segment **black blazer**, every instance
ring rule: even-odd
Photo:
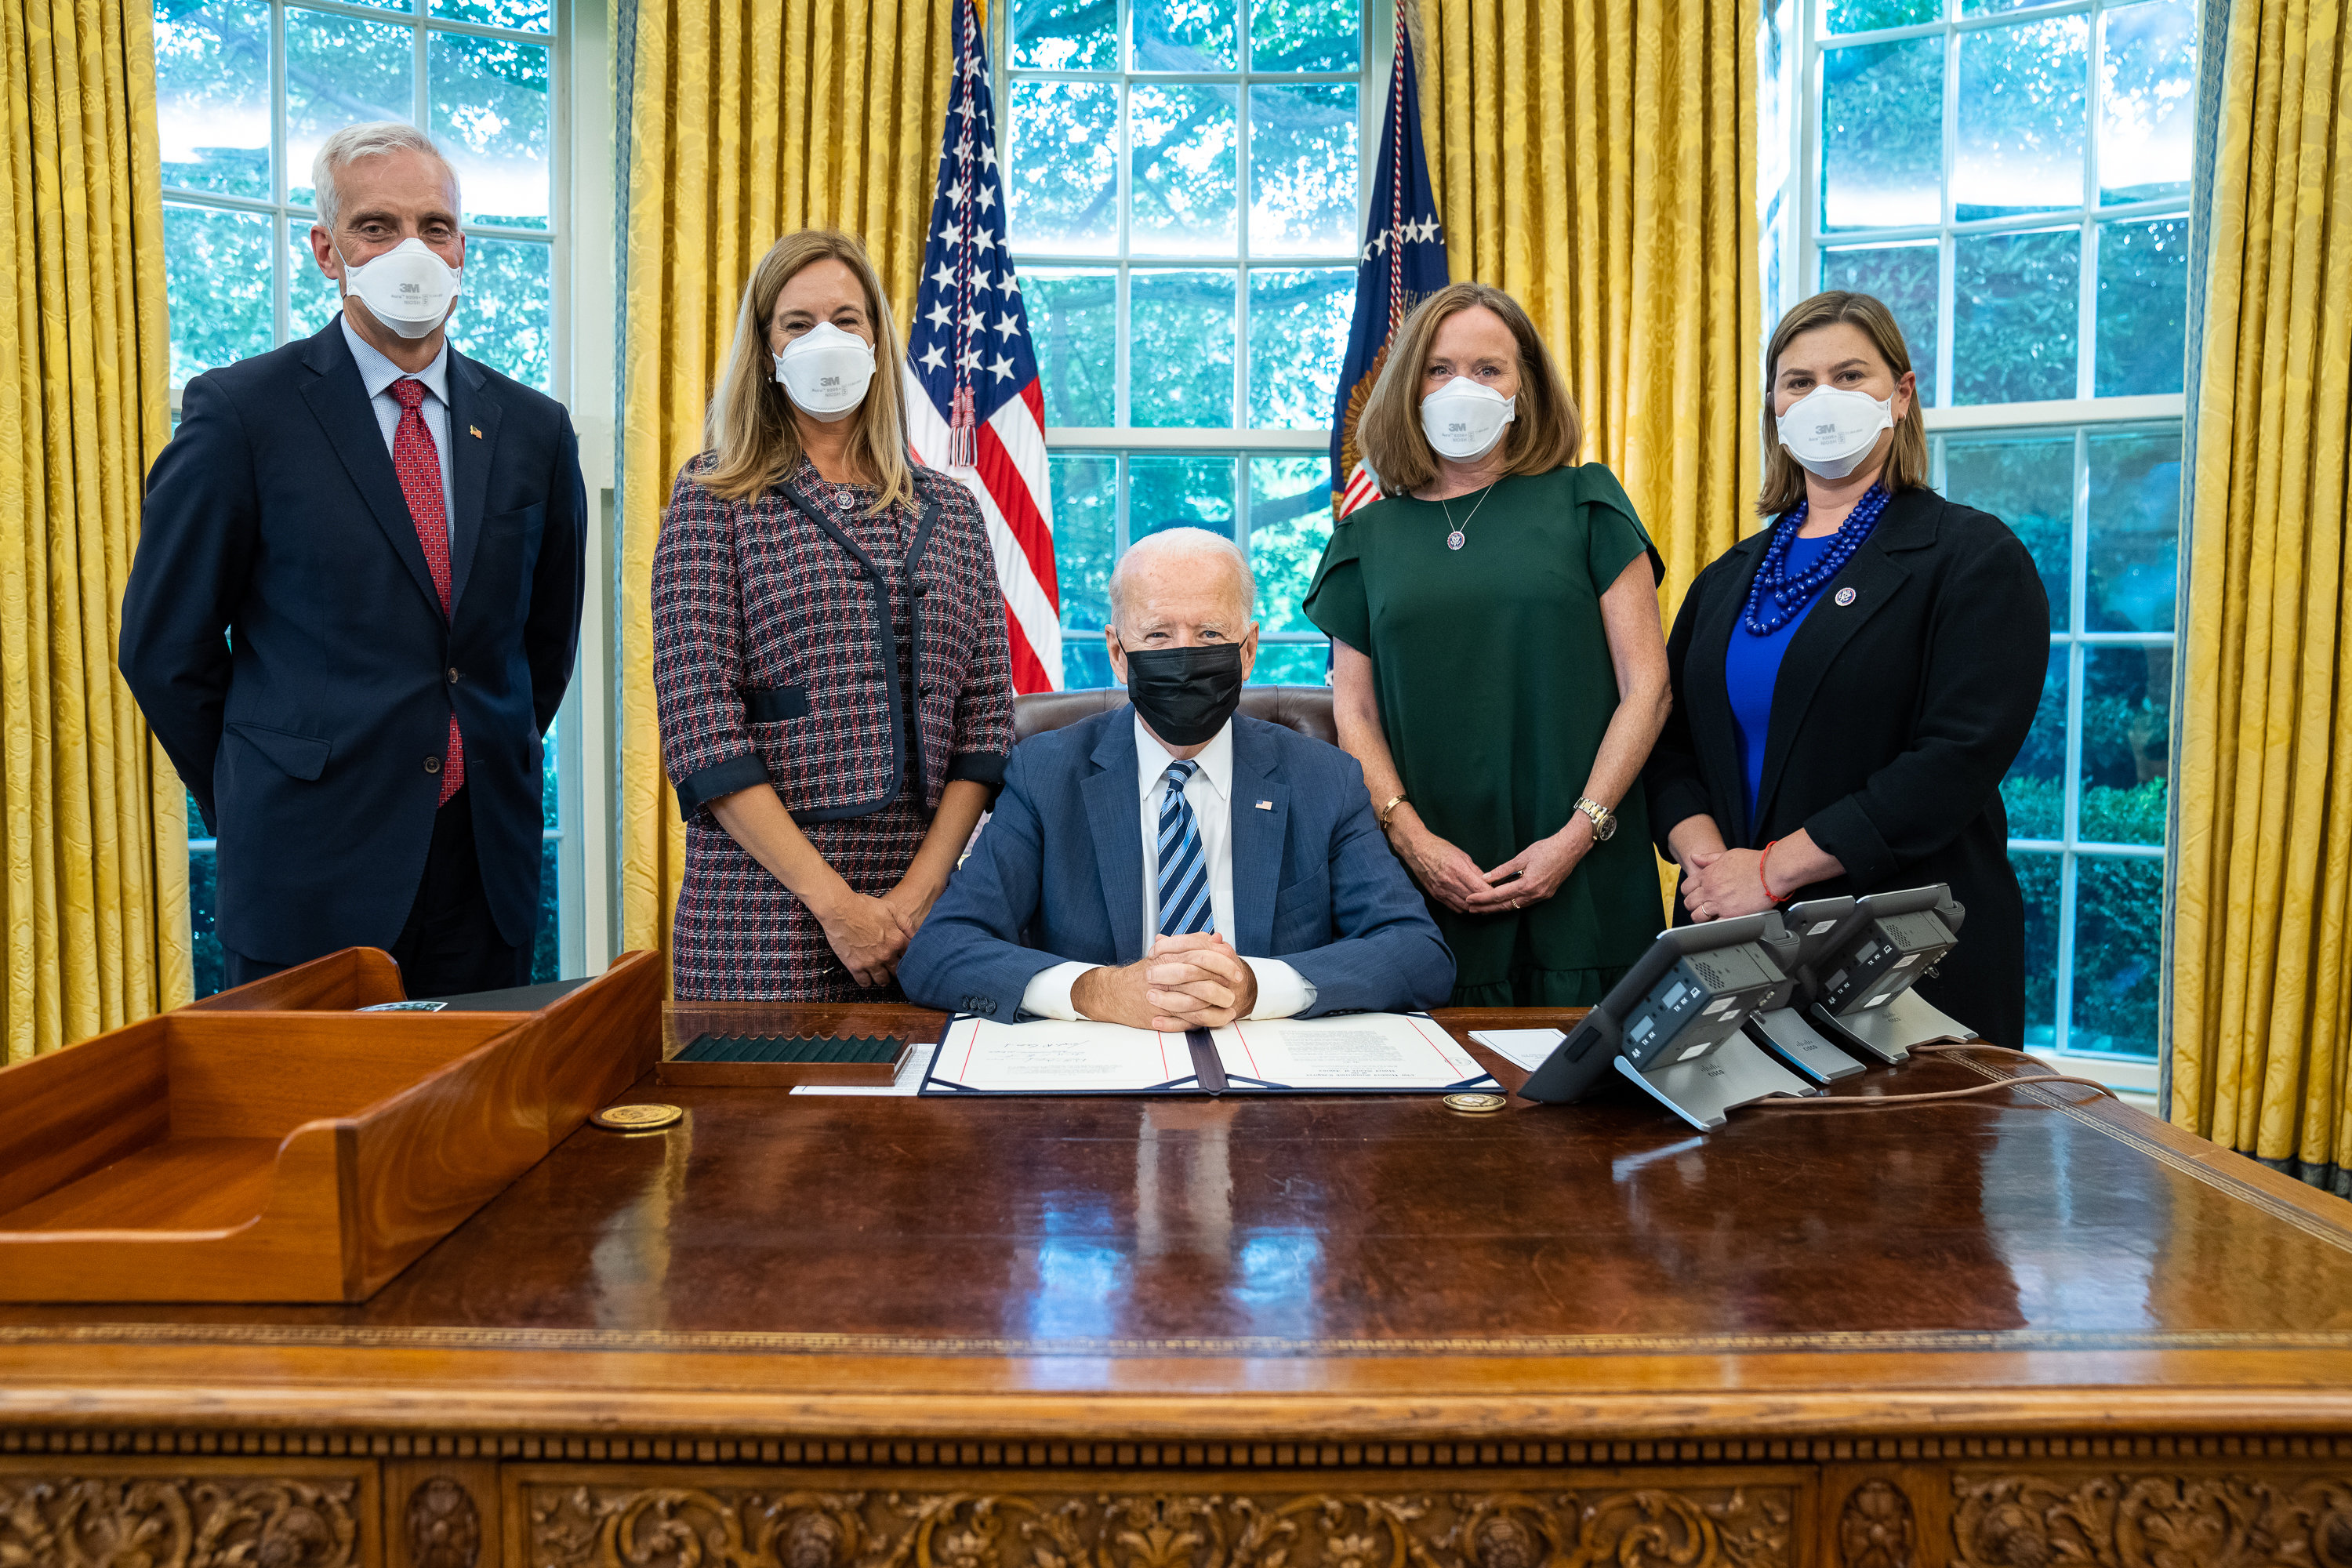
[[[1948,882],[1967,911],[1959,945],[1918,989],[1929,1000],[2000,1044],[2021,1045],[2023,1029],[2023,901],[2006,851],[2007,822],[1999,786],[2032,726],[2050,656],[2049,603],[2030,553],[1999,519],[1916,488],[1895,495],[1868,539],[1830,584],[1790,640],[1778,676],[1765,753],[1756,837],[1748,836],[1743,765],[1725,676],[1726,652],[1771,533],[1763,530],[1723,553],[1693,584],[1669,640],[1674,710],[1643,773],[1652,825],[1662,852],[1673,827],[1695,815],[1712,816],[1730,847],[1752,847],[1803,830],[1846,868],[1847,876],[1789,893],[1804,899]]]
[[[152,468],[122,615],[120,667],[154,731],[220,841],[215,919],[225,946],[253,960],[292,963],[352,944],[387,946],[398,937],[417,892],[442,783],[437,772],[453,704],[464,734],[466,778],[488,902],[502,936],[520,947],[533,939],[541,864],[541,742],[573,668],[582,602],[585,508],[574,434],[562,405],[450,350],[452,615],[446,619],[376,416],[338,320],[310,339],[196,377],[184,390],[182,424]]]

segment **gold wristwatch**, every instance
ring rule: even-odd
[[[1595,842],[1605,842],[1613,837],[1617,825],[1616,814],[1587,797],[1580,796],[1574,804],[1575,809],[1586,816],[1592,824]]]
[[[1376,816],[1380,826],[1384,832],[1389,828],[1393,812],[1398,805],[1406,802],[1408,798],[1404,794],[1397,794],[1382,805],[1377,813]]]

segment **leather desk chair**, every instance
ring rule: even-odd
[[[1253,685],[1244,687],[1238,711],[1247,716],[1279,724],[1331,745],[1339,744],[1330,689],[1327,687]],[[1124,688],[1111,687],[1018,695],[1014,699],[1016,742],[1128,703]]]

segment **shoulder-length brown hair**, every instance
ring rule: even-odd
[[[1779,360],[1797,336],[1826,326],[1848,322],[1861,328],[1898,381],[1913,368],[1903,334],[1888,308],[1878,298],[1857,292],[1833,289],[1814,295],[1792,307],[1780,322],[1769,341],[1761,421],[1765,458],[1763,478],[1757,503],[1758,515],[1770,520],[1786,514],[1806,498],[1806,472],[1780,442],[1775,407]],[[1894,440],[1881,478],[1888,490],[1926,487],[1931,471],[1922,412],[1915,384],[1908,410],[1894,425]]]
[[[1431,485],[1439,475],[1439,463],[1420,423],[1423,374],[1439,326],[1452,315],[1473,307],[1483,307],[1503,321],[1517,342],[1520,387],[1504,447],[1507,474],[1532,475],[1550,472],[1574,460],[1581,446],[1580,416],[1564,379],[1525,310],[1507,291],[1465,280],[1441,289],[1422,300],[1403,321],[1361,415],[1357,434],[1360,448],[1386,494],[1410,494]]]
[[[704,445],[714,459],[697,482],[725,500],[744,500],[761,493],[793,473],[804,453],[785,391],[775,380],[767,331],[782,287],[799,271],[820,259],[838,259],[856,276],[865,293],[874,337],[875,374],[865,399],[850,416],[849,452],[877,485],[876,512],[915,497],[908,457],[900,344],[878,277],[861,242],[841,230],[808,229],[781,237],[756,265],[744,289],[729,357],[706,414]]]

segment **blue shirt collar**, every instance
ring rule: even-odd
[[[413,373],[402,369],[363,339],[353,327],[347,313],[338,314],[339,323],[371,399],[383,395],[392,383],[413,374],[445,408],[449,405],[447,384],[449,347],[446,338],[432,362],[421,371]]]

